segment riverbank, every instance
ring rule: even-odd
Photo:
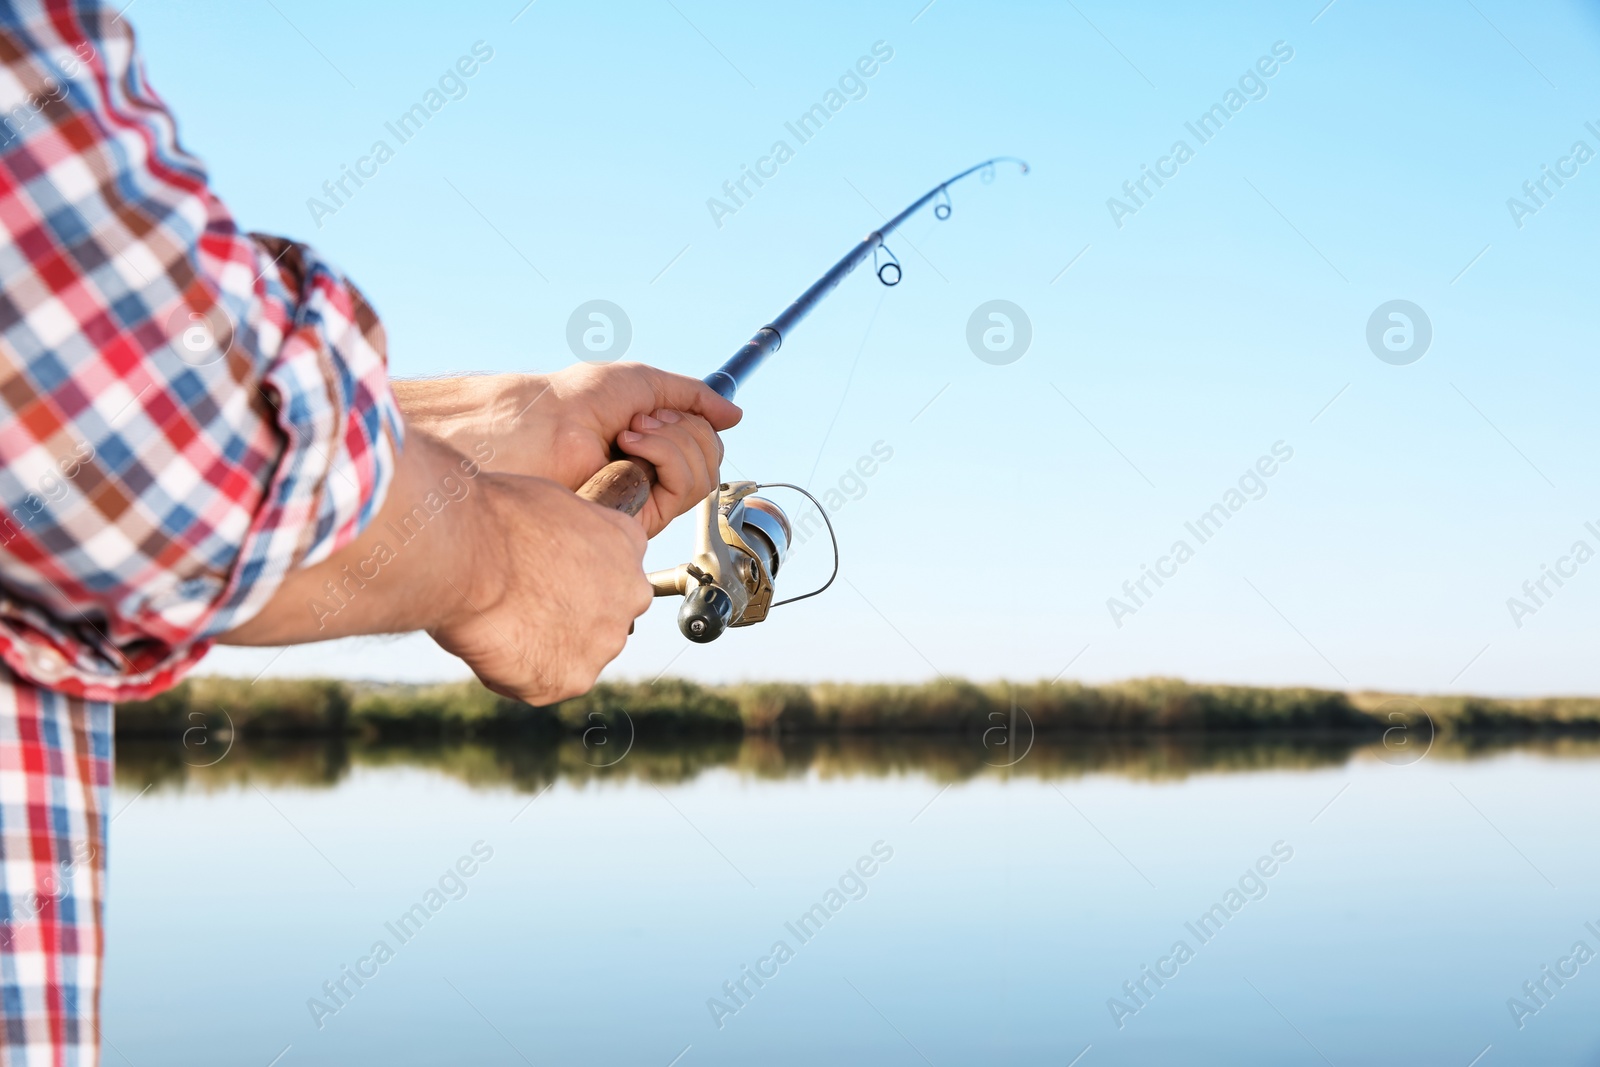
[[[151,700],[124,704],[116,709],[118,738],[178,737],[196,730],[263,738],[554,740],[604,728],[610,734],[644,739],[824,736],[900,736],[979,735],[999,727],[1018,736],[1130,736],[1262,733],[1376,738],[1400,728],[1416,739],[1499,735],[1600,737],[1600,697],[1567,697],[1509,700],[1484,697],[1356,693],[1311,689],[1198,685],[1172,679],[1142,679],[1098,687],[1075,683],[979,684],[957,681],[913,685],[768,683],[708,686],[670,678],[651,683],[605,683],[584,697],[544,709],[496,696],[474,681],[433,685],[399,685],[320,679],[192,678]]]

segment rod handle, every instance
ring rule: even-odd
[[[609,509],[620,511],[631,516],[638,514],[648,500],[657,477],[653,465],[641,460],[629,458],[610,462],[588,480],[577,492],[581,498]]]

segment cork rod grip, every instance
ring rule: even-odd
[[[655,470],[651,464],[637,459],[619,459],[609,463],[586,482],[577,492],[580,497],[598,505],[630,515],[637,515],[648,500],[656,479]]]

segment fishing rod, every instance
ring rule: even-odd
[[[648,575],[657,596],[682,595],[678,628],[689,640],[702,643],[714,640],[729,628],[763,622],[771,608],[818,595],[831,585],[838,572],[838,546],[825,508],[806,490],[796,484],[738,481],[719,484],[696,509],[696,551],[690,562]],[[947,220],[952,212],[948,187],[977,172],[985,182],[993,180],[997,163],[1014,163],[1027,175],[1028,163],[1013,157],[995,157],[966,169],[934,187],[857,244],[772,321],[762,327],[721,366],[702,381],[730,401],[754,370],[781,347],[796,326],[870,255],[879,281],[889,288],[900,283],[904,271],[884,240],[931,201],[936,219]],[[793,540],[792,526],[781,507],[755,492],[772,488],[790,488],[807,497],[822,517],[834,546],[833,573],[824,585],[811,592],[773,603],[774,581]],[[656,478],[653,466],[636,458],[619,458],[604,466],[577,493],[586,500],[632,515],[643,509]]]

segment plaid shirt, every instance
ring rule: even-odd
[[[96,1018],[112,701],[148,696],[171,685],[206,652],[212,638],[258,613],[290,570],[318,561],[356,536],[383,502],[403,423],[386,383],[384,330],[360,294],[331,266],[301,245],[242,232],[208,187],[204,167],[177,145],[174,122],[145,80],[129,29],[113,5],[86,0],[0,1],[0,385],[0,863],[0,1064],[97,1063]]]
[[[147,695],[170,685],[207,650],[207,639],[253,616],[291,568],[319,560],[354,537],[382,501],[402,423],[386,385],[383,329],[358,292],[327,264],[300,246],[244,234],[208,187],[202,165],[177,146],[174,125],[135,61],[131,34],[109,5],[50,3],[48,11],[0,5],[0,105],[9,115],[0,162],[0,342],[0,496],[0,657],[18,674],[60,692],[108,701]]]

